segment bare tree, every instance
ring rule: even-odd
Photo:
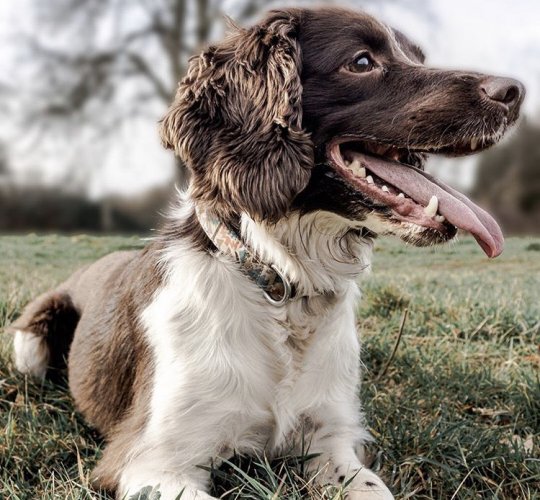
[[[216,0],[52,0],[45,2],[34,1],[34,9],[36,30],[25,35],[26,58],[33,63],[31,96],[25,104],[24,123],[40,128],[38,135],[50,133],[53,126],[61,129],[90,126],[95,138],[106,142],[125,120],[139,117],[156,119],[173,99],[177,84],[185,71],[189,57],[214,35],[219,35],[223,22],[223,2]],[[237,0],[230,9],[237,19],[243,19],[256,13],[265,2],[261,0]],[[183,170],[178,163],[178,179],[182,184]]]

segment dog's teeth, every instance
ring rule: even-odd
[[[432,196],[428,204],[424,209],[425,214],[429,216],[429,217],[433,217],[436,215],[438,208],[438,199],[436,196]]]
[[[444,216],[440,215],[437,215],[434,217],[435,221],[436,221],[440,223],[444,222],[446,220]]]
[[[399,198],[405,198],[405,197],[404,193],[401,193],[401,192],[396,196]]]
[[[369,185],[370,184],[374,184],[374,181],[372,176],[370,175],[366,177],[366,179]]]
[[[365,178],[367,174],[366,171],[365,167],[361,166],[362,165],[359,159],[355,158],[348,166],[354,173],[360,177]]]
[[[471,141],[470,146],[472,151],[476,150],[478,144],[478,140],[477,138],[473,138]]]
[[[388,192],[389,192],[389,188],[385,185],[383,185],[382,188],[383,191]]]

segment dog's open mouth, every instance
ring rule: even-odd
[[[350,184],[376,205],[391,211],[391,218],[397,221],[415,224],[439,235],[441,241],[450,240],[456,233],[458,228],[465,230],[473,235],[489,258],[497,257],[503,250],[503,238],[501,230],[493,218],[465,196],[415,166],[422,153],[435,153],[461,155],[473,153],[478,147],[478,143],[474,139],[467,143],[438,150],[412,150],[371,142],[341,138],[331,142],[328,147],[328,155],[334,169]]]

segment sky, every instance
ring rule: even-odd
[[[372,0],[365,9],[401,30],[422,46],[427,54],[427,64],[438,67],[468,69],[518,78],[525,84],[528,94],[523,108],[529,117],[540,121],[540,0],[426,0],[428,14],[422,9],[411,7],[411,0],[387,2]],[[150,187],[170,182],[173,172],[170,156],[160,148],[155,120],[136,120],[126,124],[115,144],[107,154],[94,175],[89,176],[88,192],[95,197],[115,193],[127,195],[138,193]],[[39,166],[29,152],[16,152],[12,158],[17,175],[22,178],[38,175],[44,182],[55,184],[65,178],[65,163],[57,160],[65,152],[57,140],[41,147]],[[20,64],[8,47],[18,30],[32,29],[25,12],[32,0],[0,0],[0,42],[4,48],[0,51],[0,75],[8,75],[15,64]],[[474,178],[474,159],[446,160],[432,163],[432,169],[461,188],[469,186]],[[0,135],[7,124],[0,122]],[[295,2],[276,2],[281,5]],[[226,4],[234,5],[234,0],[230,0]],[[75,158],[79,152],[71,151]]]

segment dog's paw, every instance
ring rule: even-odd
[[[181,490],[164,487],[159,486],[146,486],[134,493],[127,495],[128,500],[218,500],[215,498],[203,491],[185,487],[180,489]],[[126,498],[126,495],[125,495],[120,498]]]
[[[345,484],[343,497],[347,500],[395,500],[393,495],[383,481],[374,473],[368,469],[361,469],[354,474]]]

